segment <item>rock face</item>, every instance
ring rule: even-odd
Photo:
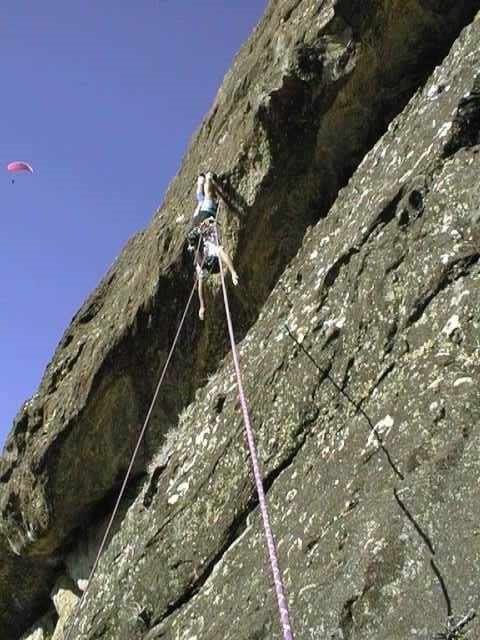
[[[80,585],[92,561],[91,547],[126,465],[192,283],[183,247],[196,171],[207,166],[219,170],[231,207],[223,238],[238,267],[243,288],[230,294],[245,376],[297,638],[432,638],[479,604],[479,419],[479,231],[480,20],[474,20],[424,87],[423,83],[450,48],[461,27],[473,20],[478,2],[299,0],[270,3],[264,18],[239,55],[150,228],[133,239],[68,328],[34,398],[20,411],[0,464],[0,626],[3,640],[18,640],[35,618],[48,608],[50,590],[65,571]],[[280,638],[231,366],[217,281],[212,284],[204,327],[191,314],[154,415],[122,516],[75,625],[75,639]],[[64,614],[55,630],[55,640],[63,636]]]
[[[65,625],[70,618],[75,609],[79,600],[79,595],[72,581],[63,576],[57,582],[51,596],[58,616],[58,620],[51,640],[63,640],[65,632]]]

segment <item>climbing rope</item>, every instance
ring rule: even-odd
[[[226,317],[238,387],[240,403],[245,424],[245,429],[256,487],[273,578],[283,636],[284,640],[294,640],[285,588],[279,565],[275,539],[272,531],[267,503],[257,451],[244,390],[234,335],[222,261],[219,256],[219,264]],[[70,640],[81,610],[95,574],[121,503],[141,444],[149,423],[162,384],[174,352],[196,288],[198,284],[198,274],[197,274],[166,361],[163,368],[127,470],[117,499],[87,581],[87,585],[77,605],[72,622],[64,640]],[[219,248],[217,225],[215,220],[214,233],[217,249]],[[201,239],[200,238],[194,260],[196,265]],[[220,217],[220,201],[216,217]],[[204,259],[201,260],[200,272],[203,266]]]
[[[148,426],[162,384],[174,352],[198,282],[198,275],[196,275],[195,281],[188,299],[176,333],[174,338],[166,361],[162,370],[149,408],[147,413],[127,470],[111,516],[109,521],[92,568],[88,578],[86,587],[83,592],[75,611],[72,622],[64,640],[69,640],[74,629],[87,594],[97,568],[111,530],[130,477],[136,457]],[[200,247],[200,239],[195,253],[194,264],[196,264]],[[200,267],[200,269],[203,265],[203,259]]]
[[[239,399],[244,421],[245,429],[260,509],[274,583],[280,619],[284,640],[295,640],[290,622],[290,616],[284,583],[278,560],[277,550],[271,524],[258,456],[246,398],[244,391],[238,355],[235,341],[222,261],[218,256],[226,317],[231,346],[234,365],[237,380]],[[214,228],[217,252],[219,245],[216,222]],[[220,201],[217,213],[217,220],[220,214]]]

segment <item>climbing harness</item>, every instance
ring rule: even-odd
[[[211,216],[204,220],[190,231],[187,237],[190,248],[194,242],[198,242],[199,250],[197,253],[197,259],[193,260],[196,265],[199,253],[202,257],[203,265],[201,272],[203,278],[209,277],[207,275],[220,273],[219,260],[218,255],[210,255],[208,251],[208,246],[215,247],[215,219]]]
[[[86,587],[76,607],[76,610],[71,624],[64,640],[69,640],[71,636],[95,573],[119,508],[120,504],[125,492],[133,467],[135,460],[149,423],[160,389],[165,377],[167,370],[172,358],[198,282],[198,276],[196,276],[195,281],[190,293],[176,333],[166,360],[160,375],[159,380],[150,405],[128,467],[119,493],[112,514],[110,518],[93,565],[88,578]],[[198,243],[195,259],[195,261],[199,253],[200,243]]]
[[[250,418],[249,411],[244,390],[238,355],[235,340],[225,280],[224,268],[221,260],[219,260],[221,280],[227,324],[230,339],[235,372],[237,380],[239,399],[245,426],[245,430],[259,502],[260,509],[274,583],[280,619],[284,640],[294,640],[285,588],[281,571],[279,566],[277,550],[275,540],[270,522],[270,518],[265,494],[256,445]],[[215,220],[215,238],[218,249],[219,245],[217,229]],[[217,215],[218,219],[220,212],[220,201]]]

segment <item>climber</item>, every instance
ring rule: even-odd
[[[199,311],[199,316],[200,320],[204,320],[205,308],[203,293],[203,282],[209,275],[220,271],[220,267],[219,260],[223,261],[221,265],[229,271],[234,286],[237,286],[239,279],[229,256],[216,241],[215,222],[214,217],[209,217],[200,224],[200,243],[196,258],[196,271],[198,278],[198,290],[200,306]]]
[[[210,217],[216,217],[218,206],[218,197],[215,185],[215,175],[210,171],[205,174],[200,174],[197,179],[197,187],[196,191],[197,203],[198,203],[192,218],[192,223],[197,226],[206,219]]]

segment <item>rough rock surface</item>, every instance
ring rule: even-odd
[[[460,27],[472,19],[477,2],[313,2],[271,2],[265,17],[237,59],[151,227],[133,239],[67,331],[35,397],[21,410],[0,467],[0,622],[3,638],[16,640],[47,601],[48,594],[84,523],[102,517],[125,465],[190,287],[182,244],[198,164],[224,170],[223,179],[235,209],[224,237],[239,266],[243,289],[231,295],[242,355],[271,507],[298,638],[430,638],[445,627],[447,613],[459,616],[478,604],[478,461],[479,275],[478,177],[480,25],[477,21],[461,35],[449,57],[362,162],[363,155],[449,47]],[[202,387],[227,350],[220,305],[211,303],[205,328],[190,318],[136,471],[142,487],[111,542],[79,620],[75,638],[275,638],[279,635],[229,357]],[[336,197],[360,161],[360,169]],[[272,290],[286,264],[298,252],[289,267]],[[301,345],[288,338],[285,322]],[[216,284],[210,297],[220,299]]]
[[[51,640],[56,627],[56,616],[52,615],[52,613],[49,613],[40,620],[36,622],[34,626],[25,633],[21,638],[21,640]]]
[[[478,223],[480,18],[460,36],[450,55],[363,162],[326,217],[308,232],[302,248],[271,294],[256,324],[241,344],[241,354],[291,606],[298,638],[430,638],[446,629],[447,614],[459,618],[480,605],[479,488],[480,403],[477,386],[480,370],[480,236]],[[79,620],[79,638],[173,638],[280,638],[237,402],[232,368],[229,358],[183,415],[167,462],[134,503],[103,561],[88,604]],[[301,346],[289,338],[287,325]],[[382,438],[382,448],[372,429]]]
[[[51,640],[63,640],[64,636],[65,625],[69,620],[77,605],[80,595],[76,589],[73,582],[65,576],[62,576],[57,582],[51,595],[58,616],[58,620]]]

